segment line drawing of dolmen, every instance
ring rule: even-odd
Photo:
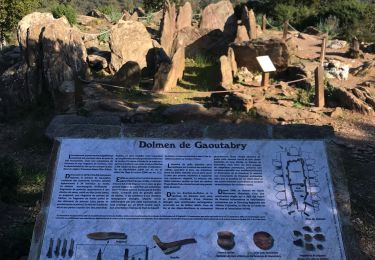
[[[299,148],[293,146],[288,148],[282,148],[285,150],[276,154],[276,159],[273,159],[274,173],[276,175],[273,180],[275,184],[274,188],[276,192],[277,205],[283,210],[285,210],[290,216],[310,216],[311,212],[319,211],[319,203],[320,199],[318,193],[320,189],[317,174],[314,167],[315,163],[315,160],[310,158],[308,153],[301,152],[301,148]]]

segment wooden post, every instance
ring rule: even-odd
[[[269,84],[269,72],[263,72],[262,75],[262,79],[261,86],[267,88]]]
[[[266,30],[266,15],[263,15],[262,18],[262,31],[265,32]]]
[[[288,28],[289,22],[287,19],[284,23],[283,34],[283,40],[286,40],[287,38],[288,32]]]
[[[320,57],[320,66],[323,66],[325,59],[326,48],[327,38],[324,36],[322,39],[322,43]]]
[[[325,103],[324,94],[324,70],[323,66],[319,65],[315,70],[315,106],[318,107],[324,107]]]

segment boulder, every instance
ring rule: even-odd
[[[238,82],[245,83],[245,84],[249,84],[253,82],[254,75],[245,67],[241,67],[237,72],[236,74]]]
[[[141,22],[133,21],[121,21],[112,29],[110,36],[109,45],[112,53],[111,58],[110,68],[114,71],[118,71],[125,63],[129,61],[133,61],[137,62],[142,69],[147,67],[146,56],[149,50],[153,48],[153,43],[151,38],[145,27]]]
[[[375,54],[375,43],[371,43],[373,44],[370,44],[364,48],[364,52],[369,53]]]
[[[285,42],[279,39],[274,39],[264,40],[258,39],[250,42],[236,43],[229,44],[233,49],[238,67],[245,67],[252,72],[261,70],[256,58],[258,56],[268,55],[271,59],[275,66],[278,71],[282,71],[287,69],[289,61],[289,54],[287,46]]]
[[[233,83],[233,78],[230,60],[229,60],[227,56],[224,55],[220,57],[220,63],[221,81],[221,86],[223,86],[225,88],[230,87]]]
[[[348,42],[347,42],[343,40],[333,39],[335,40],[332,40],[328,41],[327,45],[327,49],[328,48],[337,50],[342,49],[348,46]]]
[[[161,36],[160,41],[161,45],[165,51],[170,57],[174,54],[172,52],[173,42],[175,37],[176,31],[176,8],[174,2],[172,5],[167,1],[165,6],[162,24],[161,27]]]
[[[238,25],[237,30],[237,34],[234,42],[237,43],[241,43],[247,41],[251,40],[250,39],[246,28],[245,25]]]
[[[327,78],[336,78],[340,80],[348,80],[349,75],[349,71],[350,67],[348,64],[344,64],[339,61],[335,60],[333,60],[329,62],[324,64],[324,66]]]
[[[257,27],[255,15],[252,9],[249,11],[247,7],[245,6],[244,5],[241,18],[242,22],[242,24],[246,27],[249,38],[252,40],[257,38]]]
[[[108,67],[108,64],[107,59],[101,56],[94,54],[90,54],[92,55],[88,55],[87,60],[88,64],[92,69],[96,70],[100,70],[104,69]]]
[[[213,30],[218,29],[226,34],[235,36],[237,24],[235,16],[233,7],[230,1],[225,0],[217,3],[211,4],[205,7],[202,12],[199,28],[204,29]]]
[[[177,33],[174,43],[174,49],[177,49],[179,47],[186,47],[186,57],[192,57],[200,55],[210,56],[214,58],[218,58],[222,55],[227,55],[228,45],[231,41],[221,30],[217,29],[212,31],[208,29],[200,29],[193,27],[186,27]]]
[[[136,7],[134,10],[134,13],[137,13],[138,17],[142,17],[146,16],[146,13],[144,9],[140,7]]]
[[[374,60],[370,60],[366,61],[361,65],[353,70],[352,73],[353,75],[363,77],[367,75],[375,66],[375,58]]]
[[[185,66],[185,49],[181,46],[174,55],[172,59],[172,63],[164,62],[160,65],[155,77],[153,89],[156,92],[169,91],[176,87],[178,80],[182,79]]]
[[[114,85],[121,86],[127,88],[133,88],[140,85],[139,84],[141,79],[141,69],[137,62],[132,61],[128,61],[119,69],[113,77],[111,81]]]
[[[190,3],[188,2],[186,2],[183,6],[179,8],[179,13],[177,19],[177,29],[178,31],[186,27],[191,27],[192,19],[192,7]]]
[[[97,18],[104,19],[108,21],[111,21],[111,19],[106,15],[100,11],[95,9],[90,11],[87,14],[87,16],[89,16]]]

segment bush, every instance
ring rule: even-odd
[[[338,36],[340,32],[340,22],[338,18],[334,16],[329,16],[328,18],[324,20],[320,20],[316,27],[320,32],[327,33],[330,38],[334,38]]]
[[[122,13],[119,9],[112,5],[104,5],[102,6],[101,6],[97,9],[100,11],[104,14],[109,16],[109,17],[112,22],[116,22],[122,17]]]
[[[36,0],[0,0],[0,41],[5,40],[3,39],[9,40],[12,31],[16,28],[18,22],[21,18],[29,13],[37,7],[38,1]]]
[[[76,11],[71,5],[65,4],[59,4],[52,9],[52,13],[55,18],[59,18],[63,16],[65,16],[71,25],[73,25],[77,23],[77,15]]]

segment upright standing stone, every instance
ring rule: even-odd
[[[238,25],[237,30],[237,34],[234,42],[239,43],[241,43],[245,41],[249,41],[250,40],[246,27],[243,25]]]
[[[168,63],[169,62],[164,62],[160,64],[156,74],[155,74],[153,90],[155,92],[166,92],[171,90],[176,87],[178,80],[182,79],[185,66],[185,48],[179,47],[175,53],[172,60],[172,64]]]
[[[231,64],[230,61],[227,56],[224,55],[220,57],[220,61],[221,79],[221,84],[224,88],[227,87],[231,86],[233,84],[233,80]]]
[[[244,6],[241,19],[243,24],[244,24],[248,32],[249,38],[252,39],[252,40],[257,38],[257,28],[255,15],[252,9],[249,12],[248,9],[246,6]]]
[[[191,27],[192,17],[192,8],[190,3],[188,2],[186,2],[183,6],[179,8],[179,12],[177,20],[177,31],[187,27]]]
[[[232,72],[233,77],[237,72],[237,64],[235,59],[235,55],[233,50],[232,48],[228,48],[228,58],[230,62],[232,71]]]
[[[225,0],[214,4],[209,4],[202,12],[201,21],[199,27],[202,29],[209,29],[213,30],[218,29],[224,32],[227,31],[232,34],[232,30],[235,34],[236,26],[236,20],[234,17],[234,10],[232,5],[230,1]]]
[[[167,0],[164,11],[163,19],[161,27],[161,40],[160,38],[161,45],[167,54],[167,55],[171,57],[172,55],[172,47],[176,32],[176,8],[174,3],[171,5],[169,1]]]

